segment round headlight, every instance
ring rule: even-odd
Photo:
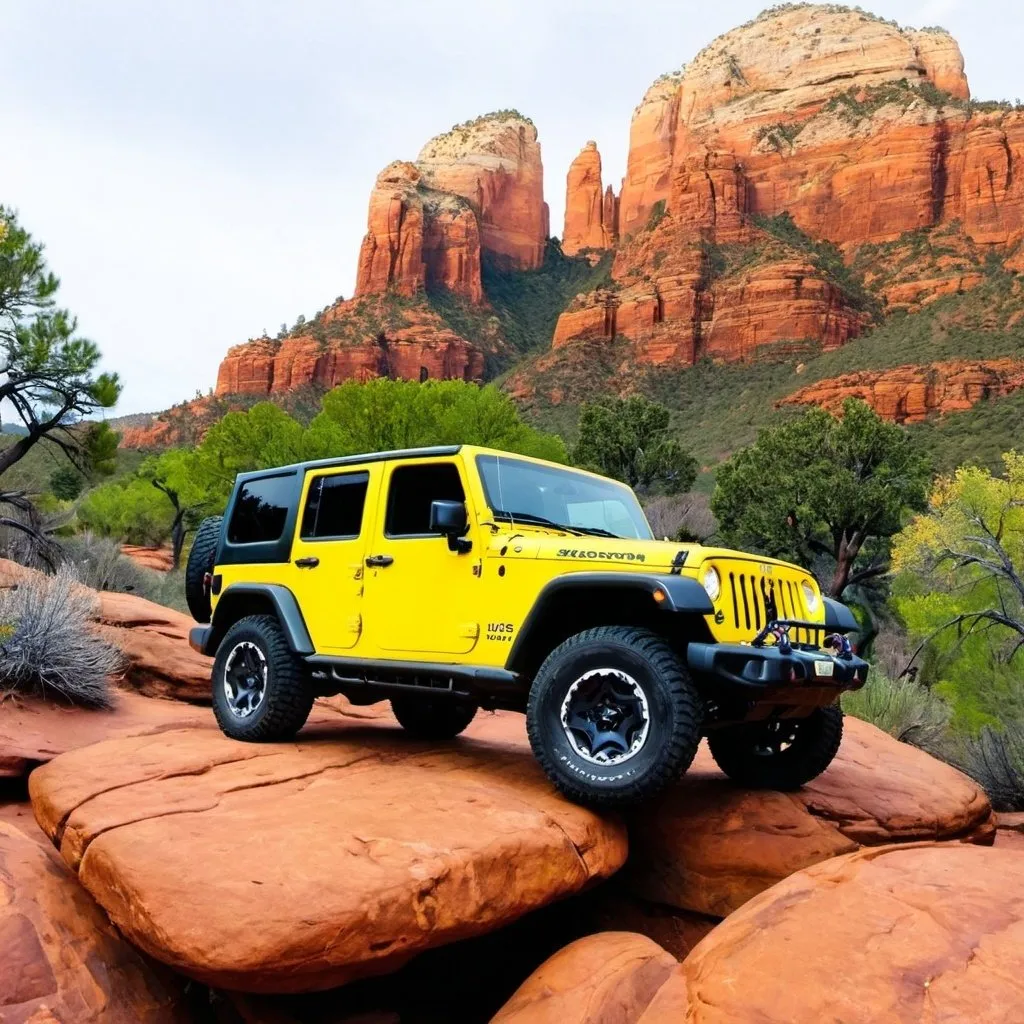
[[[702,584],[712,602],[716,602],[721,592],[721,582],[719,574],[713,566],[709,566],[704,572],[702,578]]]
[[[818,594],[812,584],[805,579],[801,584],[802,591],[806,608],[808,612],[812,614],[816,612],[820,603]]]

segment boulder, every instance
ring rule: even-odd
[[[757,894],[801,868],[869,846],[929,839],[991,843],[995,833],[989,800],[977,784],[949,766],[859,720],[847,717],[842,746],[829,770],[798,792],[752,791],[736,787],[718,770],[704,746],[687,775],[658,801],[633,814],[629,823],[631,850],[628,884],[635,893],[650,901],[717,917],[728,915]]]
[[[64,752],[109,738],[153,734],[189,726],[216,726],[210,709],[168,700],[153,699],[128,691],[120,691],[113,710],[93,710],[57,704],[34,697],[11,696],[4,701],[0,713],[0,777],[24,778],[35,767]]]
[[[192,1018],[186,1013],[180,983],[124,942],[94,902],[54,854],[16,828],[0,820],[0,1019],[7,1024],[55,1022],[62,1024],[184,1024]]]
[[[769,889],[718,925],[666,982],[640,1019],[641,1024],[714,1024],[754,1020],[765,1024],[814,1024],[826,1020],[855,1024],[876,1022],[965,1021],[1004,1024],[1020,1021],[1024,987],[1024,877],[1018,853],[962,845],[926,843],[862,851],[810,867]]]
[[[212,660],[192,650],[188,643],[188,632],[196,624],[190,616],[131,594],[100,592],[98,618],[101,632],[122,651],[127,661],[122,682],[143,694],[209,704]]]
[[[630,932],[603,932],[577,940],[548,959],[526,980],[492,1020],[492,1024],[626,1024],[637,1019],[678,964],[674,957],[648,938]]]
[[[298,744],[267,745],[235,743],[211,729],[169,732],[153,737],[112,740],[64,755],[32,773],[29,787],[37,819],[80,879],[129,939],[158,959],[210,985],[247,991],[292,992],[327,988],[361,976],[390,972],[421,950],[489,931],[612,874],[626,858],[624,826],[559,798],[550,787],[523,741],[520,716],[484,716],[472,736],[440,748],[412,741],[398,730],[336,714],[331,724],[309,726]]]

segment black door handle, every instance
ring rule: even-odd
[[[386,567],[391,565],[394,560],[392,556],[388,555],[374,555],[366,558],[366,565],[369,567]]]
[[[300,568],[316,568],[319,564],[319,558],[314,556],[309,556],[295,560],[295,565]]]

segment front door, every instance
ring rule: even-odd
[[[472,650],[480,635],[479,610],[476,606],[480,579],[473,569],[479,562],[478,550],[462,554],[451,551],[446,538],[429,532],[430,506],[434,500],[466,501],[466,489],[460,464],[452,460],[418,461],[401,464],[386,464],[373,539],[367,550],[365,613],[368,643],[386,657],[391,652],[422,655],[424,661],[443,654],[465,654]]]
[[[298,601],[317,654],[349,650],[359,642],[363,632],[363,611],[364,559],[368,530],[380,485],[380,465],[354,471],[325,470],[308,472],[304,483],[302,510],[292,550],[291,587]]]

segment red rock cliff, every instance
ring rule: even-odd
[[[783,400],[779,405],[817,405],[832,411],[839,411],[847,398],[857,398],[867,403],[883,417],[900,423],[921,421],[930,415],[965,411],[981,400],[1004,396],[1024,387],[1024,361],[1009,359],[983,361],[952,361],[923,366],[910,365],[875,371],[861,371],[814,383]]]
[[[540,266],[543,260],[547,230],[540,145],[533,122],[513,112],[500,112],[468,122],[432,139],[421,150],[417,162],[424,184],[436,190],[462,197],[476,214],[480,227],[480,243],[483,250],[502,258],[516,269],[533,269]]]

